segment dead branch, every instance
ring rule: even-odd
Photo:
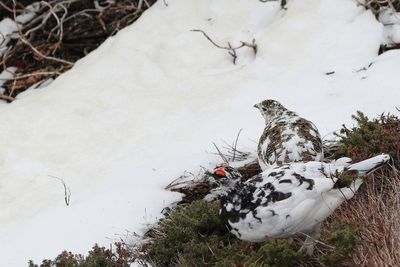
[[[240,129],[235,139],[232,143],[233,144],[229,144],[225,141],[222,142],[226,145],[221,147],[225,150],[223,154],[218,148],[218,153],[213,153],[213,154],[222,156],[227,160],[232,162],[235,161],[241,161],[245,160],[249,157],[250,153],[248,152],[244,152],[237,149],[237,146],[240,135],[242,131],[242,129]],[[214,146],[216,146],[215,143]]]
[[[15,100],[15,98],[10,96],[5,96],[7,95],[0,94],[0,99],[5,100],[11,102]]]
[[[19,31],[20,36],[20,40],[31,48],[35,53],[41,57],[41,58],[58,62],[62,63],[73,66],[75,64],[69,61],[53,57],[49,56],[47,56],[42,53],[28,41],[22,33],[23,32]]]
[[[52,72],[36,72],[28,74],[17,76],[14,77],[9,79],[5,78],[0,78],[0,80],[6,81],[11,80],[19,80],[28,78],[34,76],[44,75],[48,76],[55,75],[59,75],[60,73],[61,72],[54,71]]]
[[[47,56],[40,52],[36,47],[32,45],[26,37],[25,34],[22,33],[21,28],[18,24],[17,24],[19,36],[20,36],[20,40],[27,45],[38,55],[42,58],[62,63],[69,65],[73,65],[73,63],[69,61],[53,57]],[[15,0],[13,0],[14,5],[13,9],[14,17],[14,21],[16,21],[16,5]],[[55,12],[51,10],[50,12],[58,19],[58,18],[53,12]],[[43,0],[42,3],[45,3]],[[49,5],[48,3],[45,4]]]
[[[246,42],[240,41],[241,45],[234,47],[228,42],[227,46],[223,46],[219,45],[210,38],[203,30],[197,29],[193,29],[190,31],[195,32],[199,32],[203,34],[214,46],[220,49],[228,50],[228,54],[233,57],[233,63],[236,64],[237,54],[237,50],[243,47],[248,47],[252,49],[254,53],[254,55],[256,55],[258,50],[257,45],[254,38],[252,41],[252,43],[248,43]]]
[[[11,13],[13,12],[13,10],[2,2],[1,0],[0,2],[0,6],[1,6],[5,9]]]

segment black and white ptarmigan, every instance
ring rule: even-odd
[[[383,154],[354,164],[350,164],[351,159],[345,158],[329,163],[318,162],[314,161],[303,163],[302,162],[287,164],[265,171],[245,182],[241,181],[241,176],[239,172],[230,166],[222,165],[214,170],[214,179],[219,179],[221,184],[228,188],[221,198],[221,217],[232,233],[240,239],[255,242],[260,242],[270,238],[286,238],[304,234],[309,236],[304,243],[302,249],[311,254],[314,245],[312,241],[319,237],[321,223],[345,200],[351,199],[364,180],[360,178],[387,163],[391,158],[387,155]],[[345,179],[350,183],[344,184]]]
[[[258,160],[262,170],[275,167],[287,163],[302,161],[323,161],[323,146],[321,137],[317,129],[313,123],[299,116],[294,112],[287,109],[277,101],[273,100],[265,100],[253,106],[260,111],[265,120],[265,128],[260,138],[258,146]]]

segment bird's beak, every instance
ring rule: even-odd
[[[256,103],[253,107],[258,109],[258,105]]]

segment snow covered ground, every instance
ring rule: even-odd
[[[286,10],[281,10],[279,1],[263,3],[257,0],[167,0],[168,7],[160,0],[135,23],[109,40],[44,89],[25,91],[13,104],[0,104],[0,148],[0,248],[3,266],[26,266],[29,258],[38,262],[44,258],[52,258],[64,249],[83,254],[96,242],[106,246],[128,230],[141,233],[149,223],[155,222],[164,207],[179,199],[179,195],[162,189],[185,171],[197,172],[201,166],[211,167],[220,161],[213,153],[212,142],[233,141],[239,129],[244,128],[239,143],[242,148],[254,151],[264,122],[253,104],[267,98],[277,99],[288,108],[313,121],[324,135],[339,129],[343,123],[351,125],[350,115],[359,109],[372,117],[384,111],[396,112],[394,107],[399,104],[400,92],[397,80],[400,67],[400,50],[392,50],[378,57],[377,52],[380,44],[386,37],[383,27],[370,12],[358,7],[354,0],[290,0]],[[191,29],[202,29],[218,44],[249,42],[255,38],[259,51],[255,57],[251,48],[238,49],[238,62],[235,66],[226,51],[216,48],[200,33]],[[64,190],[60,181],[52,176],[63,179],[72,193],[69,207],[64,204]]]

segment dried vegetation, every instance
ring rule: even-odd
[[[132,23],[139,18],[143,11],[153,4],[156,0],[117,0],[113,1],[69,0],[53,0],[49,1],[38,1],[33,8],[35,15],[32,19],[18,25],[18,32],[12,35],[6,49],[0,58],[0,73],[10,67],[18,68],[13,78],[6,81],[3,87],[5,91],[0,98],[10,102],[20,93],[32,86],[48,79],[53,79],[73,66],[74,62],[83,57],[96,48],[110,36],[114,35],[121,29]],[[26,14],[32,1],[0,0],[0,17],[7,17],[14,19],[22,14]]]
[[[359,111],[353,118],[359,126],[349,129],[344,126],[342,131],[341,145],[336,153],[337,157],[347,155],[356,161],[367,158],[380,153],[389,153],[394,161],[390,165],[370,175],[353,199],[343,204],[328,220],[324,228],[327,235],[334,224],[344,225],[353,224],[359,229],[359,244],[350,261],[357,266],[399,266],[400,262],[400,175],[400,120],[396,116],[382,114],[379,118],[371,120]]]

